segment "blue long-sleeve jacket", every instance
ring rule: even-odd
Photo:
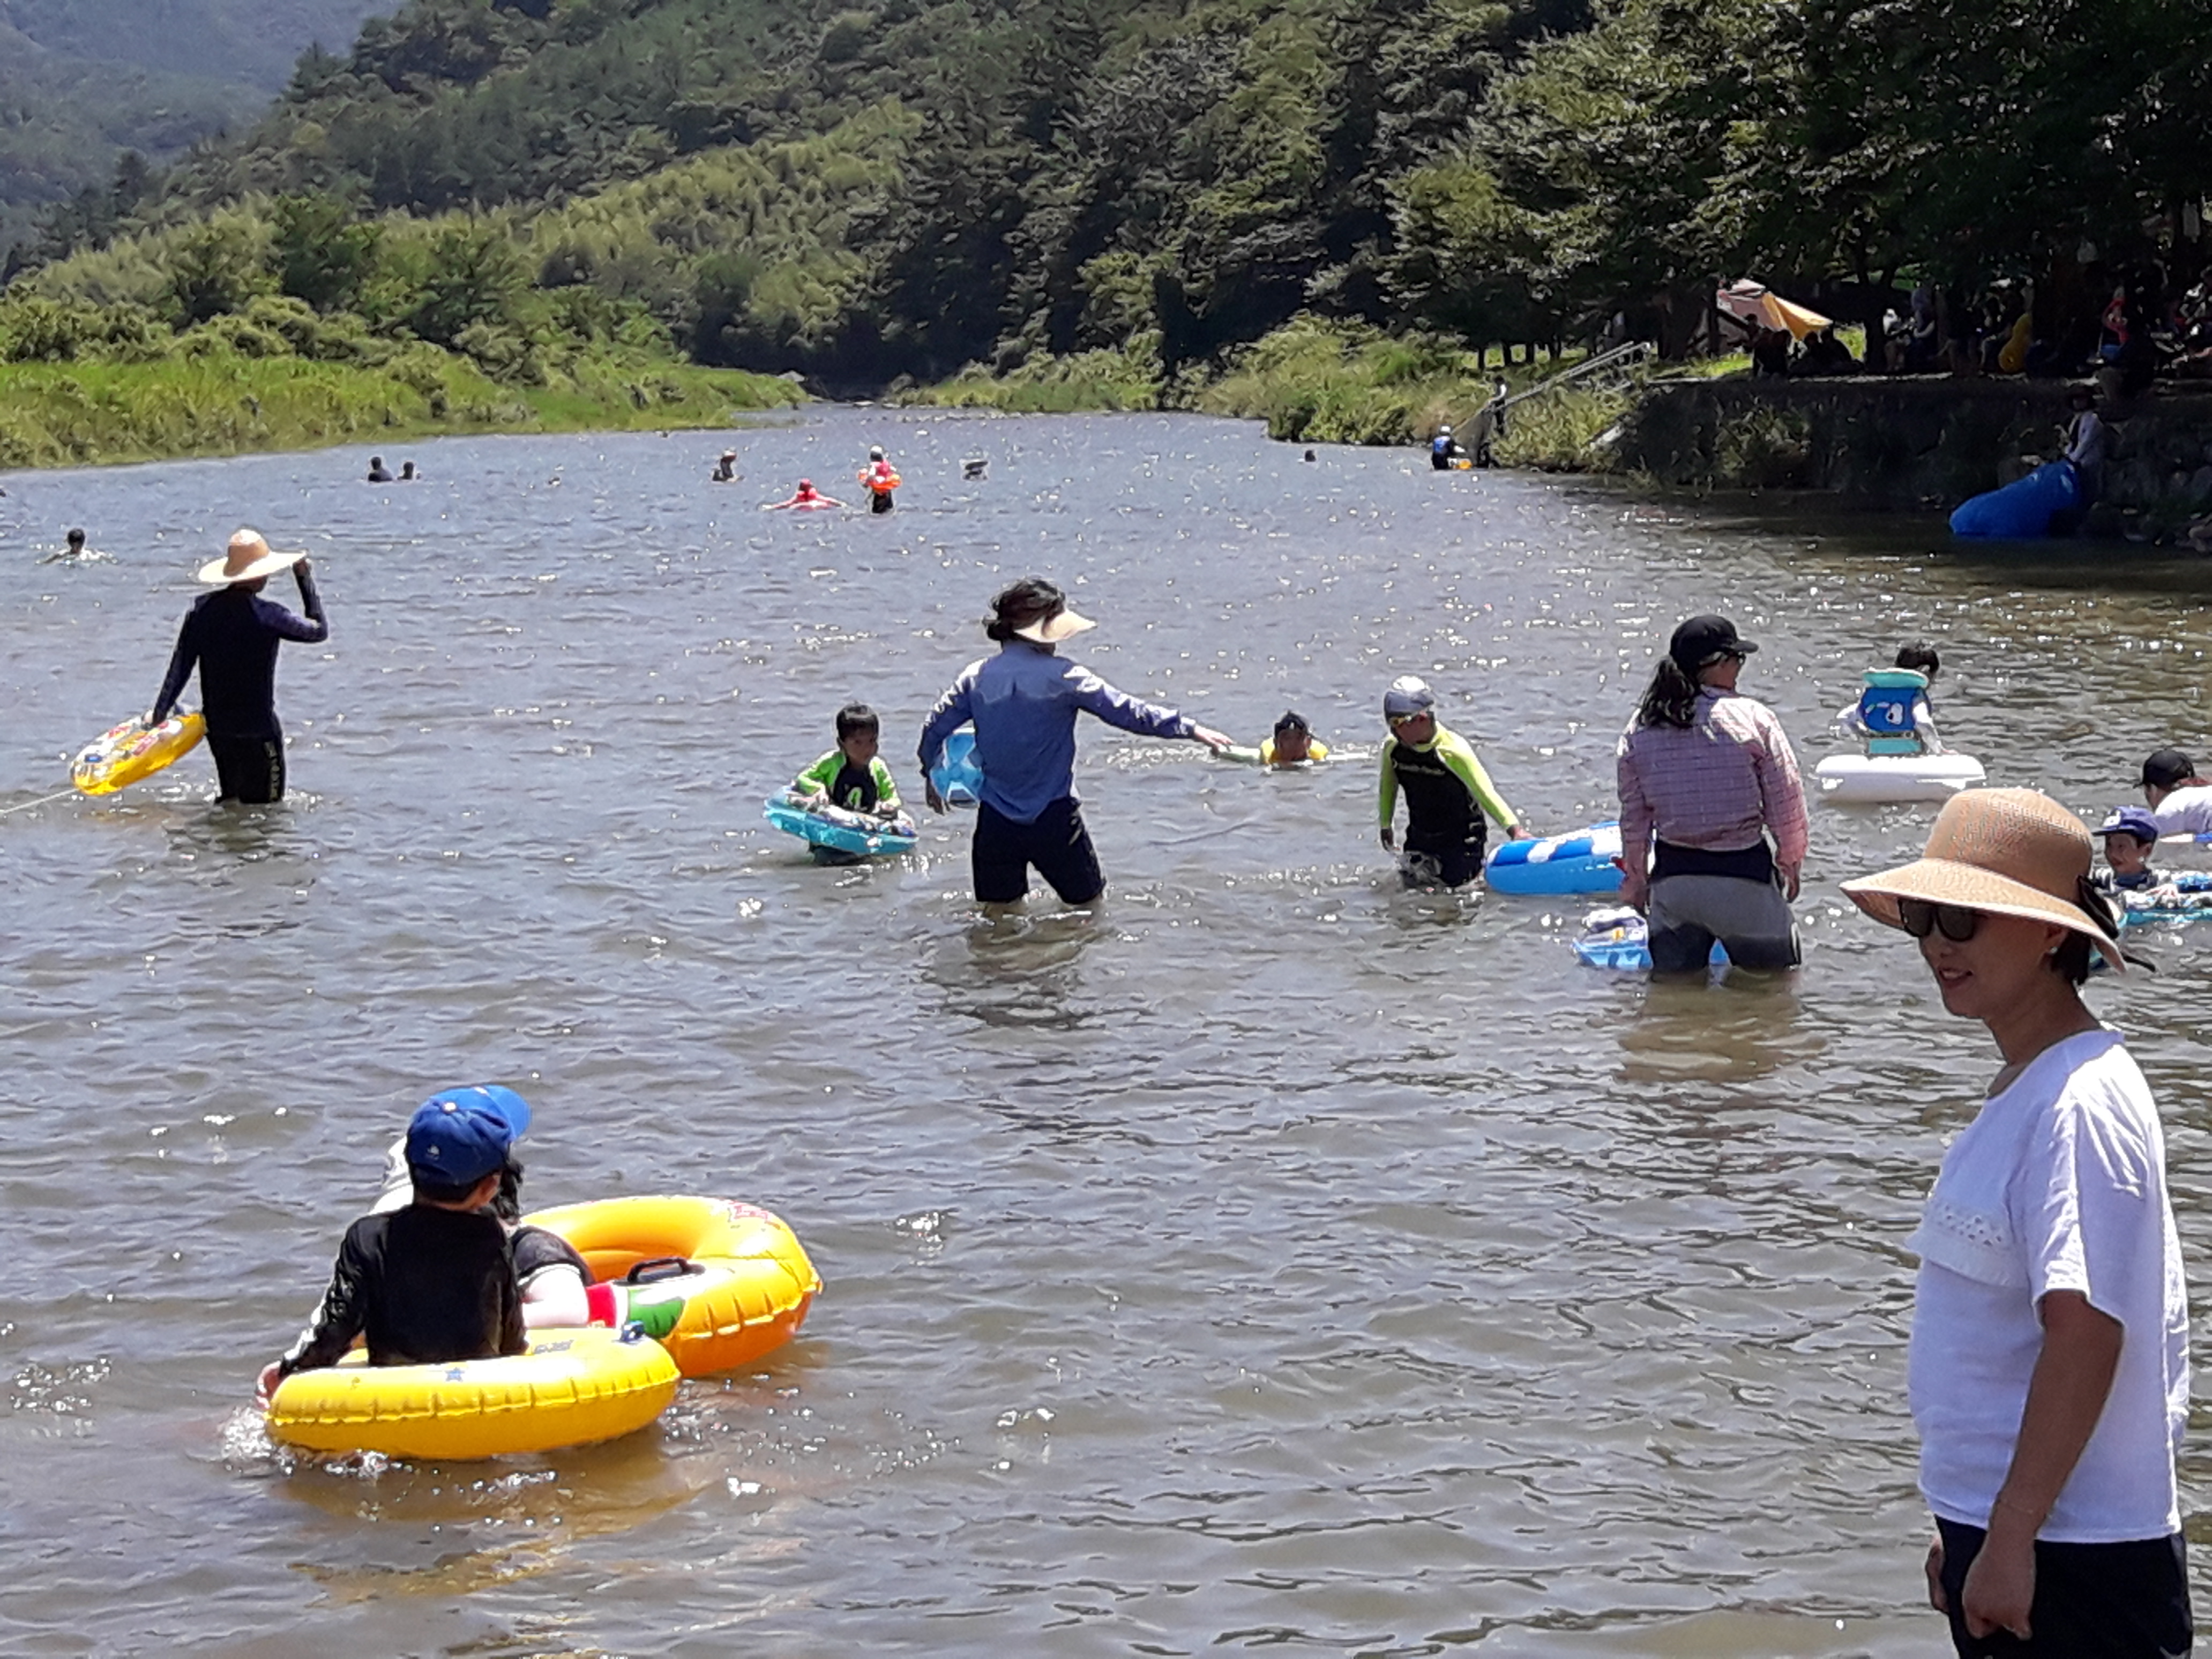
[[[981,659],[964,669],[930,712],[922,731],[918,755],[925,774],[940,757],[946,738],[963,724],[973,724],[982,778],[981,799],[1015,823],[1033,823],[1054,801],[1074,796],[1075,726],[1078,713],[1085,711],[1125,731],[1178,739],[1193,736],[1195,724],[1175,710],[1129,697],[1082,665],[1064,660],[1048,649],[1018,639],[1006,642],[996,656]]]
[[[184,620],[166,678],[149,719],[159,725],[180,696],[197,664],[200,675],[203,711],[210,733],[218,736],[272,737],[280,734],[272,697],[279,641],[319,642],[328,638],[329,626],[311,572],[304,566],[294,567],[306,617],[240,586],[224,587],[198,599]]]

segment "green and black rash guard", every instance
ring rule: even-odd
[[[865,769],[855,764],[840,750],[831,750],[800,775],[793,786],[802,793],[825,792],[832,805],[854,811],[873,813],[896,813],[902,805],[890,770],[880,757],[872,759]]]
[[[1518,820],[1498,792],[1471,747],[1460,736],[1438,724],[1434,738],[1419,747],[1387,738],[1382,751],[1379,801],[1380,824],[1390,828],[1401,789],[1407,805],[1407,848],[1416,852],[1472,848],[1479,854],[1486,843],[1486,812],[1504,827]]]

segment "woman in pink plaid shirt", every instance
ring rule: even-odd
[[[1648,917],[1650,954],[1655,972],[1702,970],[1717,939],[1738,966],[1770,969],[1796,967],[1802,957],[1790,903],[1797,896],[1809,832],[1804,796],[1794,752],[1775,714],[1763,704],[1736,691],[1737,674],[1756,645],[1741,638],[1729,618],[1704,615],[1685,621],[1674,633],[1617,751],[1626,900]]]

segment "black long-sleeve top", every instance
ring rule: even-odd
[[[498,1220],[486,1212],[463,1212],[417,1203],[393,1212],[364,1217],[352,1224],[341,1244],[330,1283],[308,1328],[280,1363],[280,1376],[335,1364],[357,1336],[365,1335],[371,1364],[440,1364],[520,1353],[527,1348],[519,1285],[507,1233]]]
[[[328,638],[329,628],[311,572],[303,566],[294,567],[306,617],[241,587],[227,587],[198,599],[184,620],[166,679],[149,717],[155,725],[167,716],[197,664],[200,675],[203,711],[210,732],[221,736],[271,738],[279,734],[273,701],[276,654],[281,641],[316,643]]]

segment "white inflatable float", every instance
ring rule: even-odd
[[[1981,763],[1971,756],[1949,752],[1930,755],[1837,755],[1823,759],[1814,770],[1823,799],[1848,803],[1946,800],[1963,789],[1984,784],[1987,776]]]

